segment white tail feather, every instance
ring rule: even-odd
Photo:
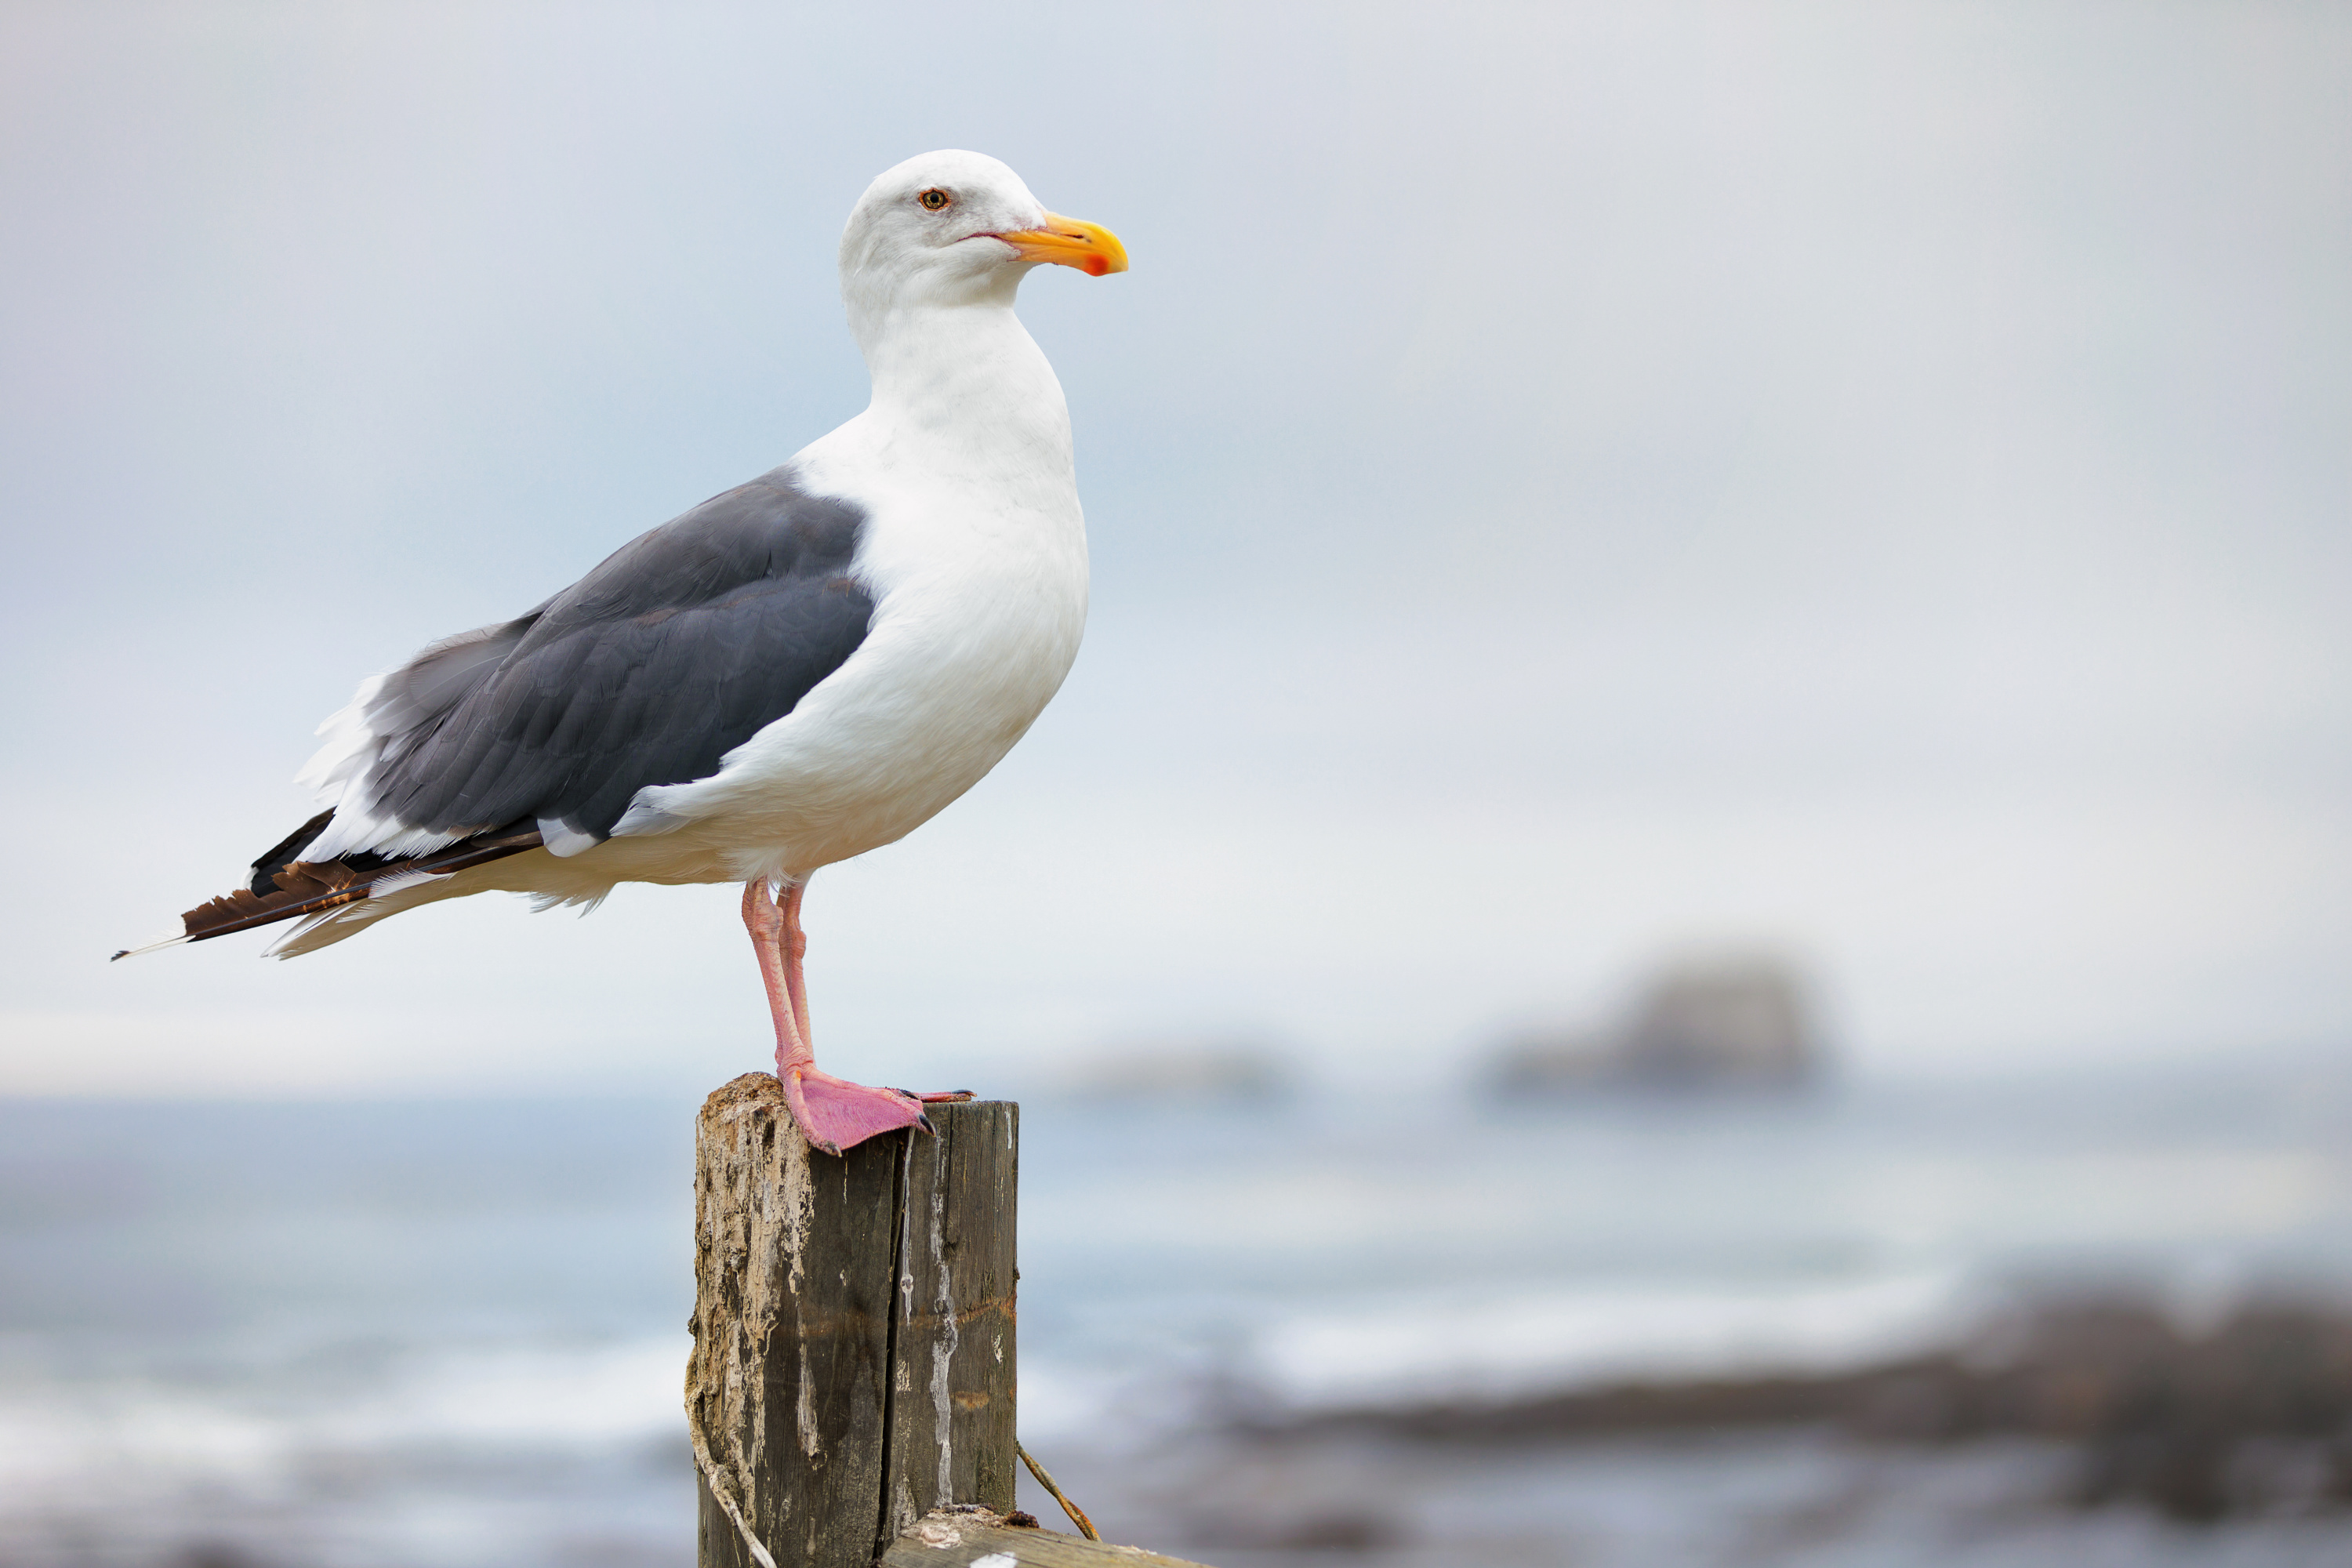
[[[382,878],[371,883],[369,890],[371,899],[383,898],[416,887],[449,879],[455,873],[446,872],[437,873],[417,870],[405,870]]]
[[[113,960],[147,953],[164,948],[187,942],[192,939],[184,931],[164,938],[152,941],[144,944],[119,951],[111,956]]]

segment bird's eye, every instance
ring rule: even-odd
[[[934,187],[921,191],[917,198],[920,205],[929,212],[942,211],[951,205],[952,197],[944,190]]]

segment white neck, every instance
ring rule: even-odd
[[[887,431],[890,439],[920,448],[928,460],[967,474],[1016,465],[1034,476],[1042,468],[1069,483],[1072,467],[1071,440],[1066,400],[1053,369],[1013,311],[1009,289],[1002,300],[946,305],[898,306],[869,313],[852,310],[852,321],[871,376],[873,392],[867,418]]]

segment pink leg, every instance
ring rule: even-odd
[[[788,884],[782,898],[773,903],[781,921],[781,936],[776,942],[782,956],[784,993],[789,1001],[799,1035],[813,1065],[814,1043],[803,967],[808,941],[798,918],[805,889],[805,882]],[[975,1098],[971,1090],[923,1093],[910,1097],[924,1103],[966,1102]],[[893,1089],[897,1094],[908,1094],[906,1090]]]
[[[781,949],[783,961],[784,984],[800,1037],[813,1053],[814,1045],[803,971],[808,939],[798,919],[806,886],[804,882],[787,884],[783,898],[776,902],[782,923]]]
[[[777,1033],[776,1069],[795,1121],[812,1147],[833,1155],[878,1134],[910,1126],[929,1127],[919,1100],[904,1091],[862,1086],[817,1069],[806,1026],[806,1005],[800,962],[806,940],[786,910],[796,912],[800,889],[794,887],[781,909],[762,879],[747,883],[743,911],[767,990]]]

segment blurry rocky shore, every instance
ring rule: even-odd
[[[2084,1506],[2138,1502],[2176,1521],[2200,1523],[2248,1515],[2305,1515],[2352,1509],[2352,1309],[2290,1300],[2256,1300],[2215,1322],[2189,1325],[2148,1300],[2106,1296],[2058,1299],[2007,1313],[1954,1350],[1854,1371],[1592,1387],[1520,1400],[1445,1403],[1321,1413],[1307,1420],[1247,1423],[1253,1436],[1279,1444],[1370,1437],[1454,1448],[1507,1449],[1633,1435],[1785,1427],[1823,1428],[1863,1445],[1947,1446],[2017,1436],[2056,1443],[2072,1451],[2051,1502]]]
[[[1646,1567],[1661,1563],[1816,1568],[1869,1563],[1879,1568],[2126,1568],[2227,1563],[2245,1568],[2305,1568],[2352,1560],[2352,1304],[2269,1296],[2194,1321],[2149,1293],[2052,1296],[2009,1310],[1950,1349],[1843,1371],[1596,1384],[1526,1397],[1396,1402],[1278,1416],[1261,1407],[1109,1458],[1076,1455],[1063,1479],[1131,1536],[1223,1568],[1295,1568],[1308,1563],[1369,1568]]]

